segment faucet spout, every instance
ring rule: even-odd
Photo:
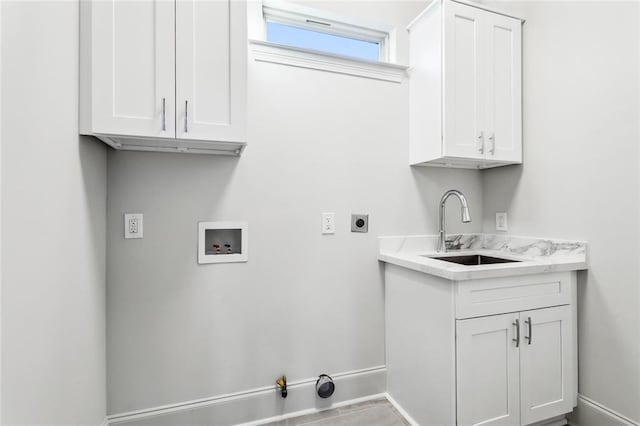
[[[462,212],[461,219],[463,223],[468,223],[472,221],[471,218],[470,214],[469,209],[467,206],[463,206],[462,208]]]
[[[439,252],[446,252],[447,250],[446,234],[445,229],[445,205],[447,200],[450,196],[454,196],[458,198],[461,204],[461,222],[466,223],[472,222],[467,200],[462,192],[454,189],[445,192],[440,200],[439,219],[439,240],[437,250]]]

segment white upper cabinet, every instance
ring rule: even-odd
[[[246,16],[246,6],[244,2],[229,1],[178,0],[176,4],[176,55],[177,137],[181,139],[216,140],[239,142],[245,142],[246,78],[247,57],[246,50],[246,19],[236,19],[230,20],[228,16]]]
[[[493,13],[487,13],[487,28],[489,41],[486,45],[486,67],[486,116],[485,127],[488,132],[485,147],[487,159],[512,163],[522,163],[522,123],[521,82],[521,21]]]
[[[245,146],[246,112],[246,4],[240,1],[198,0],[148,0],[132,1],[110,0],[81,0],[81,40],[80,133],[96,136],[116,149],[239,155]]]
[[[166,1],[130,2],[118,1],[97,1],[89,4],[83,4],[83,11],[90,12],[85,18],[90,19],[91,35],[90,42],[83,46],[92,56],[93,62],[86,64],[93,68],[93,75],[84,75],[85,82],[92,85],[82,87],[83,92],[88,91],[93,101],[87,111],[84,104],[81,113],[89,112],[88,119],[91,127],[86,129],[88,133],[117,134],[136,136],[173,137],[173,120],[163,120],[163,104],[165,117],[173,117],[175,92],[174,57],[174,33],[172,26],[174,19],[174,6]]]
[[[521,20],[485,9],[480,6],[452,0],[437,0],[409,25],[411,62],[410,79],[410,164],[415,165],[427,165],[472,168],[486,168],[522,162],[521,115]]]
[[[482,22],[486,12],[478,8],[466,6],[451,2],[446,7],[448,12],[445,16],[444,55],[444,134],[446,143],[443,147],[443,154],[447,156],[474,159],[483,159],[483,130],[485,126],[485,110],[482,78],[484,49],[482,42]]]

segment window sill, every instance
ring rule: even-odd
[[[322,52],[314,50],[299,48],[258,40],[249,40],[255,61],[274,63],[343,74],[379,80],[401,83],[406,75],[407,66],[382,62],[376,62]]]

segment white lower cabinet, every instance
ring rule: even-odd
[[[519,372],[520,368],[518,349],[513,341],[516,333],[513,324],[518,315],[507,314],[464,320],[458,320],[456,328],[457,360],[457,416],[459,424],[468,425],[478,424],[511,425],[519,424],[520,412]]]
[[[530,424],[572,411],[572,398],[571,400],[573,351],[571,310],[568,305],[513,313],[461,320],[456,321],[457,377],[457,413],[458,425],[499,425]]]
[[[575,350],[573,343],[573,320],[570,306],[561,306],[552,308],[520,312],[520,326],[525,338],[520,347],[520,386],[521,402],[520,407],[522,424],[529,424],[571,411],[573,406],[573,385]]]
[[[558,423],[577,403],[576,271],[554,272],[519,276],[453,281],[390,264],[385,264],[385,314],[387,389],[389,395],[418,425],[540,425],[551,422]]]

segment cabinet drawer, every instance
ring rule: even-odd
[[[456,285],[456,318],[466,318],[554,306],[567,304],[571,304],[571,280],[575,278],[570,272],[551,273],[479,280],[459,281]]]

